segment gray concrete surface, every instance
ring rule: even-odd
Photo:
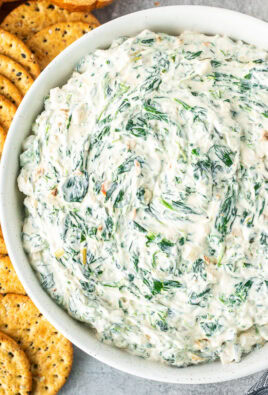
[[[118,371],[92,358],[75,347],[73,369],[68,381],[60,392],[60,395],[157,395],[163,394],[168,395],[243,395],[248,388],[254,384],[261,374],[257,374],[241,379],[218,384],[202,385],[179,385],[162,383],[141,379]],[[158,0],[159,6],[184,4],[205,5],[214,6],[226,8],[242,12],[259,18],[268,21],[268,0]],[[115,0],[115,3],[106,8],[95,12],[100,21],[103,23],[128,13],[155,6],[155,0]]]

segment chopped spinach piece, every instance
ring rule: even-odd
[[[268,246],[268,234],[266,234],[263,232],[262,231],[260,238],[260,244],[263,245]]]
[[[162,200],[160,200],[163,205],[167,208],[171,210],[175,210],[174,209],[172,205],[162,198],[160,199]]]
[[[164,238],[163,238],[160,243],[158,243],[159,248],[164,252],[168,253],[170,252],[170,248],[174,246],[175,244],[172,242]]]
[[[223,201],[220,207],[220,209],[215,222],[215,227],[221,235],[226,235],[231,229],[237,213],[236,202],[237,197],[234,188],[228,186],[227,196]]]
[[[167,322],[162,320],[158,320],[156,323],[160,330],[164,332],[167,332],[168,330],[168,326]]]
[[[88,173],[86,172],[80,172],[80,174],[75,174],[69,177],[64,183],[62,187],[63,197],[65,201],[70,202],[81,202],[87,194],[89,182],[88,177]]]
[[[143,163],[143,160],[139,157],[132,157],[134,156],[130,157],[118,167],[117,171],[117,175],[120,175],[124,173],[128,172],[133,168],[135,160],[140,163],[141,167]]]
[[[201,55],[203,51],[199,51],[195,52],[187,51],[184,56],[186,56],[184,57],[188,60],[191,60],[196,58],[200,56]]]
[[[221,145],[214,145],[214,147],[215,153],[220,160],[228,167],[230,167],[233,163],[232,157],[234,154],[228,147]]]
[[[153,38],[149,38],[151,39],[144,39],[140,41],[142,44],[148,45],[149,44],[150,45],[155,42],[155,39]]]
[[[128,131],[136,137],[143,137],[147,136],[148,132],[148,128],[147,121],[143,118],[139,116],[135,118],[133,118],[128,120],[126,127],[127,132]]]
[[[139,266],[139,256],[137,254],[133,254],[132,261],[133,259],[133,263],[136,271],[137,273],[139,269],[138,264]]]
[[[80,282],[82,289],[87,296],[93,295],[92,294],[95,290],[95,286],[93,282],[84,281],[80,281]]]
[[[108,216],[107,217],[105,221],[105,227],[102,233],[102,238],[103,236],[104,240],[109,240],[111,238],[113,231],[114,227],[114,223],[112,217]]]
[[[203,322],[200,322],[200,325],[204,332],[207,337],[209,337],[213,336],[215,332],[222,328],[222,324],[221,326],[217,321],[207,321]]]
[[[147,231],[147,230],[135,221],[133,221],[133,224],[135,228],[139,231],[143,233],[146,233]]]
[[[221,62],[215,60],[211,60],[210,62],[212,67],[218,68],[217,67],[221,66]]]
[[[111,197],[113,193],[116,189],[118,185],[116,182],[114,182],[106,193],[105,201],[109,200]]]
[[[190,207],[188,206],[184,203],[180,201],[172,201],[173,206],[174,206],[186,214],[193,214],[198,215],[198,212],[197,212]]]
[[[145,189],[143,187],[139,187],[141,188],[138,188],[136,195],[138,199],[142,201],[143,200],[144,200]]]
[[[205,262],[204,263],[203,259],[199,258],[194,262],[192,267],[193,273],[198,274],[205,280],[206,280],[207,276]]]
[[[41,283],[42,287],[46,289],[49,289],[55,286],[54,277],[53,278],[53,273],[48,273],[50,274],[45,275],[41,273],[40,272]]]
[[[182,105],[185,110],[192,110],[192,107],[183,101],[179,99],[175,98],[174,100],[178,103]]]
[[[66,127],[67,131],[70,127],[72,118],[72,114],[70,114],[68,118],[68,121]]]
[[[209,297],[211,289],[210,288],[206,288],[205,290],[199,293],[193,292],[190,294],[189,299],[189,304],[204,307]]]
[[[168,122],[168,119],[167,114],[164,113],[156,109],[155,107],[148,103],[146,103],[145,105],[144,103],[144,108],[147,113],[146,114],[146,118],[150,120],[151,119],[159,120],[161,121]]]
[[[115,199],[113,207],[116,208],[118,208],[120,206],[120,202],[122,202],[124,197],[124,191],[122,190],[121,189]]]

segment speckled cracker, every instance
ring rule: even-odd
[[[8,131],[14,116],[17,109],[17,108],[11,101],[7,99],[2,95],[0,93],[0,122],[5,130]]]
[[[13,395],[17,394],[24,395],[30,394],[32,386],[32,377],[30,369],[30,365],[28,360],[25,354],[16,342],[11,338],[5,334],[0,332],[0,394],[7,395]]]
[[[40,73],[40,69],[35,57],[26,45],[19,38],[12,34],[0,28],[0,53],[11,58],[23,66],[28,73],[35,79]]]
[[[4,239],[1,226],[0,224],[0,254],[3,255],[7,255],[7,250]],[[4,130],[0,124],[0,136]]]
[[[7,254],[7,250],[2,230],[1,225],[0,226],[0,254],[5,255]],[[4,130],[1,125],[0,128],[0,137],[1,135],[4,131]],[[1,153],[2,155],[2,150]]]
[[[33,35],[43,29],[51,25],[62,22],[66,22],[81,21],[90,24],[95,27],[100,25],[99,21],[91,13],[79,12],[70,12],[53,4],[48,1],[36,1],[32,0],[22,4],[13,10],[6,16],[1,25],[2,28],[15,35],[24,41],[28,40]]]
[[[7,133],[1,125],[0,126],[0,158],[1,158],[3,151],[5,141]],[[0,254],[7,254],[7,252],[5,244],[3,237],[2,230],[0,232]],[[0,228],[1,230],[1,226]]]
[[[36,56],[41,68],[44,69],[59,53],[76,40],[82,36],[86,33],[92,30],[96,26],[82,22],[72,22],[66,23],[65,22],[61,23],[55,24],[44,29],[32,36],[26,43]]]
[[[13,82],[13,83],[19,90],[24,96],[29,88],[33,84],[33,80],[29,73],[24,69],[21,65],[10,58],[4,55],[0,55],[0,73]]]
[[[92,9],[105,7],[113,2],[113,0],[53,0],[53,3],[70,11],[91,11]]]
[[[22,95],[20,92],[12,82],[8,79],[2,75],[0,73],[0,93],[13,103],[14,105],[19,106],[20,103],[22,99]]]
[[[0,256],[0,293],[3,294],[8,293],[21,294],[25,295],[26,293],[17,275],[9,257],[7,255],[5,256]]]
[[[4,296],[0,294],[0,330],[10,336],[17,341],[26,354],[30,362],[33,379],[33,394],[43,395],[44,394],[49,395],[56,394],[66,381],[70,372],[72,364],[73,354],[72,344],[57,331],[43,316],[34,305],[28,296],[8,294]]]

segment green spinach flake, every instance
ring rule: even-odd
[[[88,173],[86,172],[81,172],[80,174],[76,174],[69,177],[64,183],[62,187],[63,197],[65,201],[70,202],[81,202],[87,194],[89,183],[88,177]]]

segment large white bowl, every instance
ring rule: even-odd
[[[239,378],[256,372],[268,367],[268,344],[263,348],[244,357],[240,363],[235,363],[223,366],[218,362],[184,368],[174,368],[145,360],[99,342],[85,325],[73,319],[54,302],[41,287],[31,268],[22,246],[21,237],[21,229],[23,217],[23,196],[18,192],[17,183],[17,177],[19,169],[19,157],[23,140],[30,133],[32,123],[43,106],[43,99],[48,93],[51,88],[65,83],[79,59],[96,48],[105,48],[117,37],[123,35],[135,35],[145,28],[158,32],[164,32],[172,34],[178,34],[184,30],[192,30],[212,34],[225,34],[235,39],[240,39],[268,49],[268,24],[257,19],[235,12],[223,9],[197,6],[173,6],[146,10],[122,17],[108,23],[96,29],[89,33],[62,52],[42,73],[35,82],[23,100],[15,116],[8,134],[1,162],[0,181],[0,216],[8,252],[20,279],[27,292],[36,305],[49,321],[71,341],[87,353],[103,362],[121,370],[144,378],[173,383],[186,383],[191,384],[217,382]]]

